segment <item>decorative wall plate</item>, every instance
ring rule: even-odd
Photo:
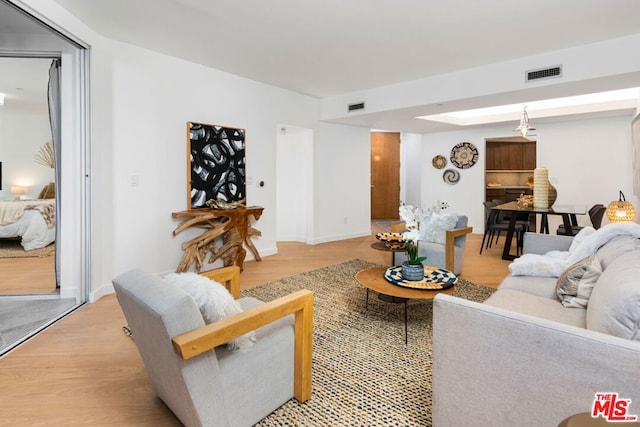
[[[457,170],[453,169],[448,169],[444,171],[443,176],[443,180],[448,184],[452,185],[457,184],[460,178],[460,174]]]
[[[452,164],[461,169],[471,168],[478,160],[478,151],[476,147],[472,144],[468,142],[461,142],[453,147],[450,157]]]
[[[437,169],[442,169],[446,166],[447,162],[446,158],[441,155],[437,155],[433,157],[432,162],[433,167]]]

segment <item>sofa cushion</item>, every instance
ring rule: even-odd
[[[210,324],[230,316],[243,312],[241,305],[234,299],[225,286],[196,273],[170,273],[163,277],[165,281],[179,287],[192,297],[198,306],[206,324]],[[255,332],[252,331],[229,341],[227,345],[230,350],[237,351],[246,352],[252,347],[255,340]]]
[[[455,228],[458,218],[457,216],[452,214],[434,213],[419,225],[421,233],[420,240],[437,243],[444,244],[446,237],[446,231]]]
[[[561,305],[555,298],[551,299],[512,289],[503,289],[501,288],[485,301],[484,304],[496,307],[561,323],[568,325],[584,328],[585,324],[586,310],[566,308]]]
[[[556,290],[557,296],[563,306],[565,307],[586,308],[593,288],[595,284],[602,272],[601,265],[595,255],[593,255],[575,263],[565,270],[558,278]]]
[[[508,275],[500,284],[499,289],[510,289],[520,291],[542,297],[554,300],[557,300],[556,291],[557,278],[547,277],[515,276]]]
[[[632,236],[618,236],[599,248],[596,254],[601,264],[603,271],[614,261],[624,254],[640,249],[640,240]]]
[[[640,269],[640,249],[623,255],[612,261],[599,278],[592,292],[587,309],[587,328],[596,331],[640,342],[640,287],[639,283]]]

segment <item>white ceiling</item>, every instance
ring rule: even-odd
[[[54,0],[104,36],[196,62],[221,70],[306,94],[322,97],[391,84],[623,36],[640,32],[640,0],[295,0]]]
[[[640,0],[342,0],[90,0],[54,0],[97,32],[107,37],[199,63],[224,71],[319,98],[387,85],[629,35],[640,33]],[[379,121],[397,129],[409,121],[416,122],[411,108],[384,113],[386,120]],[[5,22],[0,12],[0,33],[20,31],[15,24]],[[431,129],[448,129],[440,124]]]

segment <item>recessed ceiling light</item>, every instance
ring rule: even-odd
[[[462,126],[509,121],[517,119],[520,115],[524,104],[526,104],[529,116],[535,118],[601,111],[615,110],[635,107],[640,94],[639,87],[619,90],[545,100],[468,110],[416,117],[419,119],[435,121]]]

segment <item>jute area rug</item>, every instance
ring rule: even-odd
[[[314,291],[313,393],[310,400],[302,405],[293,399],[260,422],[259,426],[431,426],[431,407],[432,301],[410,300],[408,304],[408,345],[404,341],[404,305],[380,301],[374,292],[370,292],[368,310],[365,306],[366,291],[354,278],[355,272],[375,265],[361,260],[354,260],[341,264],[323,268],[277,281],[243,292],[243,296],[252,296],[267,301],[303,288]],[[481,302],[491,295],[495,289],[475,285],[459,279],[455,296]]]
[[[18,240],[0,240],[0,258],[14,258],[37,257],[47,257],[53,255],[55,251],[55,242],[45,247],[28,251],[25,251]]]

